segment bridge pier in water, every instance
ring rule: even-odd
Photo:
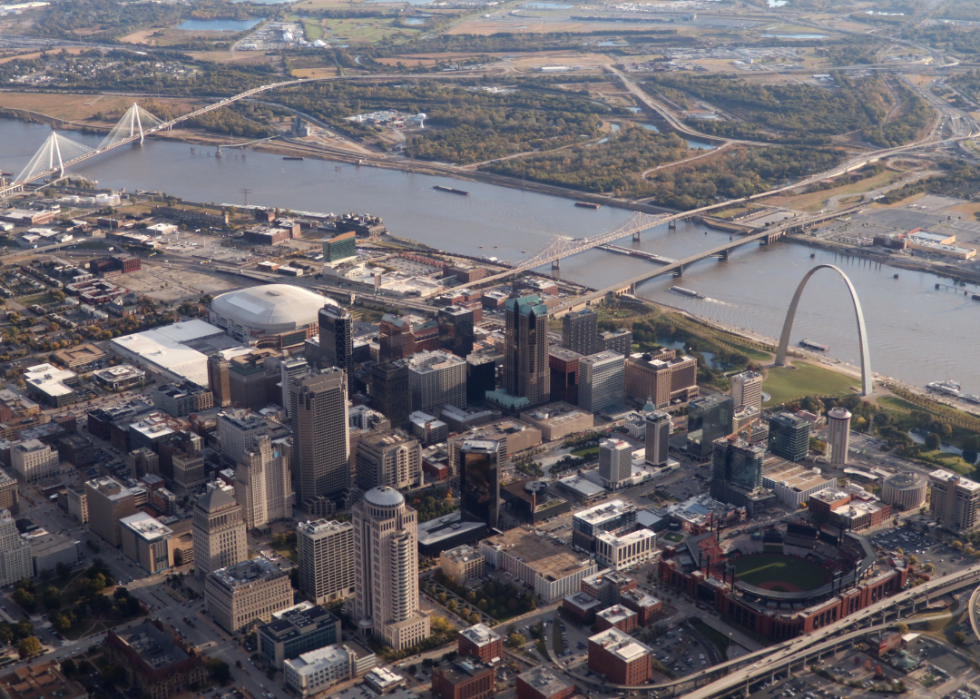
[[[551,264],[551,269],[554,270],[560,270],[560,259],[554,259]]]

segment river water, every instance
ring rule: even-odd
[[[219,160],[210,146],[194,146],[175,142],[149,141],[143,146],[124,147],[81,164],[73,171],[96,180],[104,187],[157,190],[195,201],[240,204],[243,188],[250,188],[249,203],[308,211],[370,213],[382,216],[391,233],[449,251],[516,261],[543,248],[553,235],[592,236],[624,223],[632,213],[607,206],[595,211],[575,207],[571,200],[479,183],[315,160],[285,161],[280,156],[249,151],[244,159],[229,151]],[[980,337],[980,304],[962,293],[980,293],[980,289],[968,285],[957,294],[933,288],[941,279],[931,274],[900,270],[791,243],[782,243],[769,247],[743,246],[726,262],[708,259],[686,270],[682,279],[658,278],[640,285],[638,295],[717,321],[771,337],[777,337],[793,291],[805,272],[816,263],[836,264],[851,278],[860,295],[868,328],[872,365],[876,372],[921,386],[931,381],[952,378],[962,383],[965,392],[980,394],[980,366],[974,350]],[[792,341],[805,337],[829,346],[829,356],[855,365],[859,357],[853,311],[843,282],[828,270],[812,277],[797,314]],[[562,262],[563,277],[600,288],[642,272],[654,263],[595,249]],[[696,225],[680,224],[674,232],[663,226],[644,232],[639,243],[624,240],[617,243],[677,259],[725,242],[729,235]],[[50,132],[47,126],[0,119],[0,170],[19,172]],[[674,284],[699,291],[708,298],[697,299],[669,291]],[[65,132],[69,137],[94,147],[102,136]],[[437,183],[471,192],[467,197],[433,191]]]

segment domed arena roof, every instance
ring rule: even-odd
[[[388,486],[381,486],[373,488],[365,493],[364,497],[366,501],[376,506],[391,507],[400,505],[404,503],[404,498],[400,492]]]
[[[270,284],[232,291],[216,297],[212,302],[212,311],[225,318],[241,326],[275,332],[298,328],[317,322],[317,312],[327,304],[337,305],[334,301],[302,287],[284,284]]]

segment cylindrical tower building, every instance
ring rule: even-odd
[[[418,576],[417,512],[406,505],[403,495],[392,487],[382,486],[370,489],[353,508],[355,574],[354,578],[353,615],[363,635],[376,635],[394,649],[399,650],[415,645],[429,635],[429,617],[420,612]]]
[[[893,505],[896,509],[905,510],[913,510],[922,507],[925,503],[928,485],[927,480],[923,475],[911,471],[907,471],[890,476],[884,480],[880,498],[884,503]]]
[[[829,442],[830,452],[830,463],[838,467],[846,464],[848,459],[850,424],[852,415],[846,408],[836,407],[828,411]]]

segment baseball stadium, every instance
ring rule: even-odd
[[[664,581],[713,606],[736,624],[774,641],[786,640],[833,622],[884,597],[899,591],[904,587],[908,573],[903,567],[881,566],[869,541],[853,532],[826,529],[803,522],[790,522],[722,539],[719,532],[712,531],[695,536],[665,550],[659,565]]]

